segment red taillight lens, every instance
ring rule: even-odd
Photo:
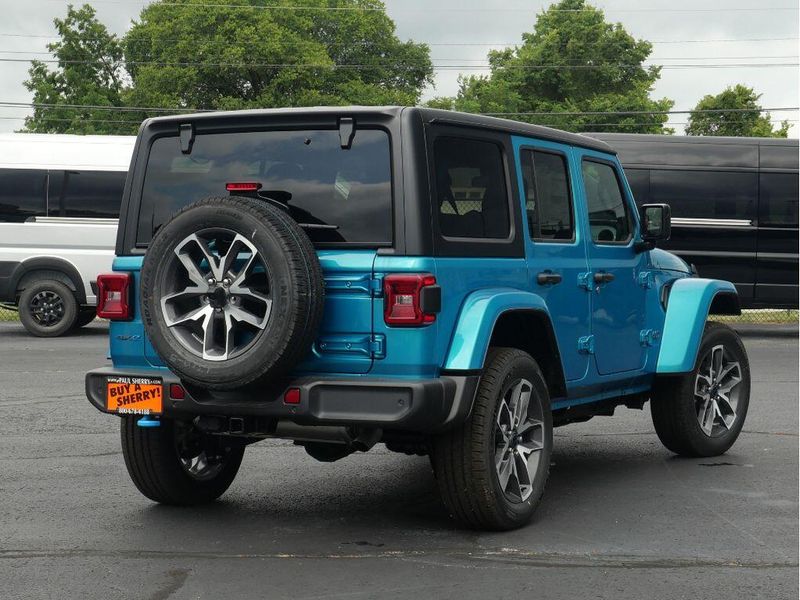
[[[98,292],[97,317],[113,320],[128,320],[132,318],[131,309],[129,302],[131,275],[120,273],[99,275],[97,279]]]
[[[170,384],[169,391],[169,395],[171,399],[180,400],[186,399],[185,398],[186,393],[185,390],[181,385],[172,383],[174,384]]]
[[[257,182],[230,182],[226,184],[226,190],[229,192],[254,192],[259,190],[262,186],[262,184]]]
[[[434,322],[436,317],[432,312],[424,312],[421,301],[422,290],[427,287],[436,286],[436,280],[434,276],[429,274],[395,274],[384,277],[384,316],[386,324],[392,326],[419,326]]]

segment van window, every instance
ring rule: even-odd
[[[592,238],[597,243],[625,243],[631,239],[633,227],[628,205],[620,182],[615,169],[609,164],[589,160],[585,160],[581,163]]]
[[[537,241],[570,241],[574,239],[574,222],[567,165],[564,155],[540,151],[524,150],[522,157],[523,178],[525,190],[527,218],[531,237]]]
[[[45,216],[46,210],[45,206],[46,200],[45,188],[47,177],[46,171],[42,170],[16,169],[0,169],[0,222],[23,222],[30,217]]]
[[[107,171],[82,171],[68,170],[66,171],[51,171],[48,198],[48,215],[61,217],[104,218],[118,218],[123,190],[127,172]]]
[[[765,227],[798,228],[798,175],[785,173],[761,173],[760,181],[759,226]]]
[[[444,237],[507,239],[510,231],[509,207],[502,153],[499,146],[491,142],[460,138],[440,137],[434,142],[434,157],[436,172],[437,203],[439,207],[439,224],[441,233]]]
[[[691,171],[676,170],[651,170],[650,201],[656,203],[668,203],[671,207],[673,217],[750,220],[755,219],[758,179],[758,175],[752,172]]]
[[[227,196],[226,183],[249,182],[261,184],[260,194],[286,204],[297,222],[329,227],[306,228],[308,235],[315,243],[344,243],[370,246],[391,245],[393,228],[390,147],[388,134],[381,130],[358,129],[349,149],[342,149],[338,130],[259,131],[197,134],[190,154],[182,154],[178,137],[159,137],[151,145],[142,192],[136,241],[138,247],[147,245],[156,231],[177,211],[189,204],[205,198]]]

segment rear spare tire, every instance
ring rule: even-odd
[[[300,227],[282,210],[265,201],[235,197],[218,197],[199,201],[183,209],[158,231],[148,249],[141,271],[140,299],[145,330],[156,351],[170,369],[188,383],[210,389],[225,390],[258,384],[286,374],[308,353],[321,323],[324,295],[324,282],[320,265],[312,244]]]

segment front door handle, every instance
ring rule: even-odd
[[[595,283],[600,284],[608,283],[614,280],[615,276],[611,273],[605,272],[596,272],[593,277]]]
[[[562,275],[548,271],[537,273],[536,281],[540,285],[554,285],[560,283],[562,280]]]

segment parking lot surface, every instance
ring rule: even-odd
[[[663,448],[654,433],[648,411],[618,409],[617,415],[557,429],[551,475],[543,501],[531,526],[509,533],[478,533],[456,529],[440,504],[427,458],[391,454],[382,446],[332,464],[318,463],[287,441],[267,441],[248,447],[239,477],[220,501],[205,507],[182,509],[154,505],[139,494],[128,478],[120,451],[117,419],[97,413],[83,397],[84,371],[105,364],[107,330],[98,323],[73,336],[55,339],[33,339],[16,323],[0,323],[0,598],[162,599],[235,598],[562,598],[797,598],[798,578],[798,342],[792,338],[746,338],[753,378],[750,410],[742,437],[727,455],[710,459],[679,459]]]

